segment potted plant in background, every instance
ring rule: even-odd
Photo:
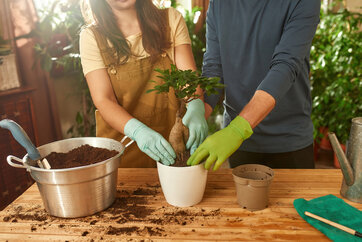
[[[361,100],[362,86],[361,78],[362,72],[360,62],[362,58],[362,50],[360,42],[362,38],[362,32],[360,31],[361,21],[361,14],[349,12],[348,10],[343,9],[337,12],[321,11],[321,20],[312,44],[310,61],[311,65],[311,80],[313,104],[312,114],[312,118],[314,126],[314,137],[317,143],[320,143],[325,134],[322,132],[326,129],[336,134],[342,144],[346,144],[351,124],[351,118],[362,115],[362,104]]]
[[[82,69],[79,53],[79,33],[84,22],[81,12],[80,6],[78,1],[71,0],[65,1],[55,0],[52,5],[41,11],[39,10],[41,16],[34,29],[30,33],[16,38],[32,38],[36,39],[36,43],[34,47],[35,51],[36,61],[40,63],[41,68],[48,74],[50,81],[59,82],[58,88],[64,86],[67,82],[73,92],[71,96],[79,102],[80,110],[76,111],[74,119],[66,133],[72,137],[95,136],[95,126],[94,113],[95,109],[90,94]],[[63,93],[60,95],[70,95],[70,93]]]
[[[207,173],[202,164],[195,166],[187,166],[186,162],[191,153],[186,148],[186,143],[188,139],[188,128],[182,122],[182,118],[186,111],[186,104],[197,98],[196,89],[198,86],[209,95],[218,91],[216,90],[225,86],[219,82],[219,78],[207,78],[200,75],[197,71],[185,70],[178,70],[173,64],[170,69],[163,70],[157,69],[155,70],[160,73],[159,77],[163,80],[162,84],[153,86],[155,87],[147,92],[157,91],[159,93],[174,91],[178,104],[178,110],[176,114],[176,120],[174,125],[170,132],[169,141],[177,156],[174,162],[177,166],[167,166],[157,161],[157,167],[160,181],[163,192],[168,203],[175,206],[185,207],[194,205],[198,203],[202,200],[207,178]]]

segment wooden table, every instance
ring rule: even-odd
[[[207,185],[203,201],[198,205],[187,208],[177,208],[167,204],[162,193],[159,183],[156,169],[119,169],[118,184],[118,194],[116,202],[108,209],[95,215],[76,219],[66,219],[49,216],[44,209],[40,195],[35,184],[0,213],[0,241],[48,240],[69,241],[118,241],[122,239],[132,239],[136,241],[188,240],[253,240],[266,241],[289,240],[328,241],[327,237],[303,220],[297,213],[293,206],[294,199],[299,198],[311,199],[329,194],[340,197],[339,192],[342,179],[341,171],[336,169],[295,170],[283,169],[275,169],[275,177],[271,185],[269,207],[261,211],[251,212],[239,207],[237,203],[235,190],[230,169],[222,169],[216,172],[209,172]],[[344,201],[362,210],[362,204],[353,203],[345,199]]]

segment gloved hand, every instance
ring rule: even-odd
[[[132,117],[126,124],[124,128],[124,132],[126,136],[127,136],[133,140],[135,140],[140,150],[156,161],[161,161],[165,165],[172,165],[175,161],[176,155],[172,147],[168,142],[162,135],[155,131],[150,128],[138,120]]]
[[[186,149],[190,149],[190,153],[193,154],[196,149],[204,140],[208,134],[208,126],[205,117],[204,118],[205,113],[204,102],[199,99],[195,99],[188,103],[187,110],[182,120],[183,124],[188,127],[189,131],[189,138],[186,144]]]
[[[239,148],[243,141],[251,136],[253,132],[249,123],[245,119],[238,115],[234,120],[232,120],[228,126],[210,136],[202,143],[188,160],[187,163],[189,165],[196,165],[206,158],[205,168],[209,169],[214,162],[216,162],[212,170],[217,170],[225,160]]]

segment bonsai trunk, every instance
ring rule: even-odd
[[[169,139],[169,141],[175,152],[177,157],[176,156],[175,162],[173,166],[181,167],[183,166],[187,166],[186,162],[190,156],[190,152],[186,149],[186,143],[189,137],[189,131],[187,127],[182,123],[182,119],[184,115],[186,112],[186,105],[184,100],[180,99],[179,100],[179,107],[177,112],[176,113],[176,118],[175,123],[170,132]]]

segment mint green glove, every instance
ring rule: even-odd
[[[135,140],[140,150],[145,153],[155,161],[161,161],[164,165],[168,165],[173,164],[176,157],[176,155],[172,147],[162,135],[155,131],[150,128],[141,122],[134,118],[133,118],[127,122],[124,128],[124,132],[127,136],[133,140]]]
[[[199,99],[195,99],[188,103],[187,110],[182,120],[183,124],[188,127],[189,131],[189,137],[185,148],[190,149],[190,153],[193,154],[196,149],[204,140],[208,134],[208,126],[205,117],[205,113],[204,102]]]
[[[245,119],[238,115],[234,120],[232,120],[228,126],[210,136],[202,143],[188,160],[187,163],[189,165],[197,165],[206,158],[205,168],[209,169],[214,162],[216,162],[212,170],[217,170],[226,159],[231,155],[239,148],[243,141],[251,136],[253,132],[249,123]]]

